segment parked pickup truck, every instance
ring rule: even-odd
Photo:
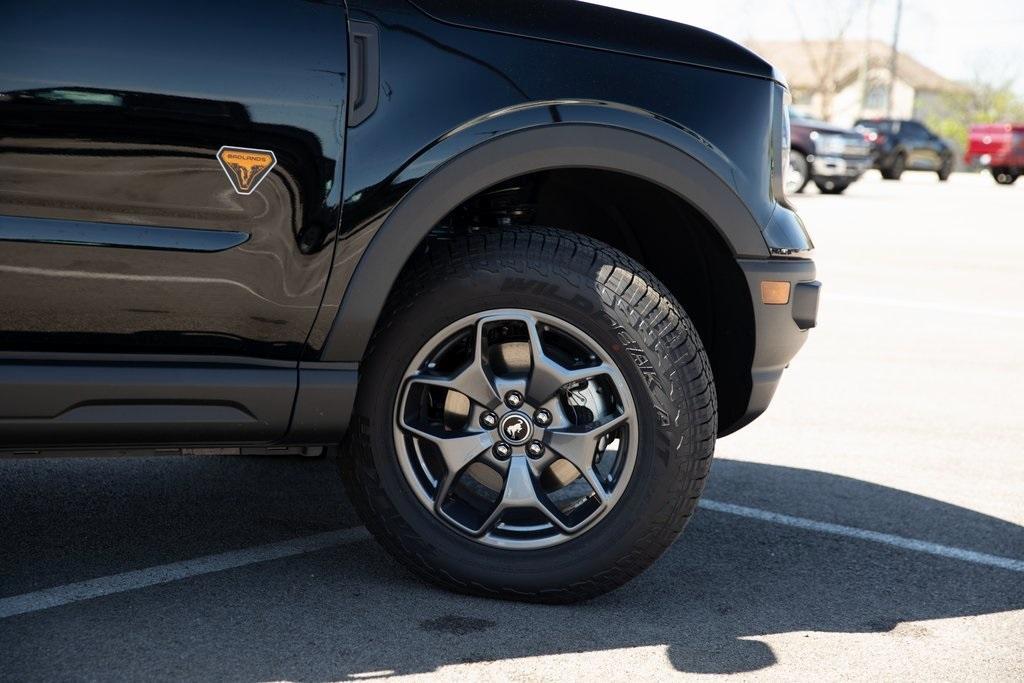
[[[982,166],[989,169],[998,184],[1011,185],[1024,173],[1024,124],[997,123],[999,124],[978,124],[970,126],[969,139],[964,159],[968,167]]]
[[[801,115],[791,109],[791,143],[790,164],[786,184],[787,193],[801,193],[808,183],[813,181],[821,193],[828,194],[840,194],[872,167],[872,147],[860,133]]]
[[[737,44],[697,28],[577,2],[416,0],[66,0],[11,3],[0,23],[0,447],[9,456],[69,452],[333,453],[365,524],[392,554],[421,576],[457,591],[515,599],[566,603],[608,591],[639,573],[665,550],[695,511],[718,436],[740,429],[765,410],[784,370],[815,324],[818,290],[810,238],[782,191],[787,149],[785,84],[771,65]]]

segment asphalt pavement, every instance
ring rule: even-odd
[[[883,182],[873,173],[838,197],[810,193],[795,199],[815,238],[823,297],[818,329],[789,369],[769,413],[741,432],[720,441],[703,506],[680,539],[650,571],[618,591],[584,604],[558,608],[461,597],[424,585],[392,561],[359,526],[331,460],[294,457],[196,457],[23,459],[0,462],[0,680],[341,680],[413,676],[467,680],[660,680],[674,676],[842,679],[1024,680],[1024,303],[1024,187],[999,187],[989,177],[958,174],[942,185],[930,174],[907,173],[900,183]]]

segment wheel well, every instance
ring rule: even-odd
[[[747,283],[729,247],[711,222],[693,206],[661,186],[630,175],[602,170],[572,168],[536,172],[515,178],[483,191],[462,203],[433,229],[427,239],[438,238],[453,231],[512,225],[538,225],[578,232],[602,241],[634,258],[655,275],[677,298],[693,322],[711,361],[718,398],[720,431],[724,432],[745,413],[751,390],[750,374],[755,340],[753,312]]]

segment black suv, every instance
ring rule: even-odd
[[[815,323],[818,288],[808,235],[782,192],[786,147],[785,87],[773,67],[742,47],[697,28],[571,1],[246,0],[150,2],[68,0],[56,6],[20,2],[6,9],[0,36],[0,449],[9,455],[60,453],[327,453],[338,456],[345,483],[368,527],[396,557],[424,578],[463,592],[564,603],[612,589],[639,573],[670,544],[696,509],[717,437],[740,428],[766,409],[782,373]]]
[[[954,150],[948,143],[932,132],[922,123],[912,120],[886,119],[861,119],[854,125],[874,147],[874,168],[878,169],[885,180],[899,180],[905,170],[916,170],[936,172],[941,182],[948,180],[954,168]]]

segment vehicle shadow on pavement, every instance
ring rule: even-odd
[[[0,620],[0,678],[183,678],[316,680],[377,677],[434,671],[449,665],[572,653],[609,657],[610,670],[626,673],[629,661],[609,651],[642,646],[665,647],[671,664],[681,672],[720,673],[759,671],[775,664],[775,654],[758,636],[791,632],[888,632],[907,622],[993,613],[1024,608],[1024,582],[1020,573],[703,509],[698,511],[684,535],[649,572],[616,592],[580,605],[555,607],[509,603],[453,595],[420,583],[367,541]],[[707,498],[1015,558],[1024,558],[1024,527],[903,491],[826,473],[721,459],[715,464]],[[122,516],[147,509],[145,523],[199,548],[205,535],[218,539],[257,524],[268,507],[291,528],[308,527],[316,506],[342,501],[331,463],[271,462],[230,462],[232,468],[270,469],[274,474],[255,476],[262,483],[243,497],[233,493],[232,481],[254,477],[250,472],[232,476],[224,465],[188,466],[216,469],[217,476],[189,475],[191,482],[206,481],[199,512],[172,502],[175,482],[140,487],[136,500],[130,476],[123,479],[127,498],[106,521],[102,510],[93,509],[90,524],[118,534],[131,526]],[[94,543],[90,552],[115,564],[123,551],[120,538]],[[4,546],[6,551],[36,558],[33,574],[47,576],[28,535],[19,535],[19,547]],[[57,502],[47,524],[56,528],[75,505]],[[266,500],[279,485],[303,486],[274,503]],[[315,527],[332,517],[351,521],[351,511],[344,510],[315,521]],[[85,500],[97,493],[87,484],[74,492]],[[45,516],[47,504],[34,502],[30,513]],[[5,523],[17,525],[20,512],[7,510]],[[105,488],[119,470],[107,466]],[[148,535],[138,543],[164,549]],[[35,589],[54,584],[41,577]],[[163,516],[165,526],[146,521]],[[926,624],[907,636],[918,637]]]

